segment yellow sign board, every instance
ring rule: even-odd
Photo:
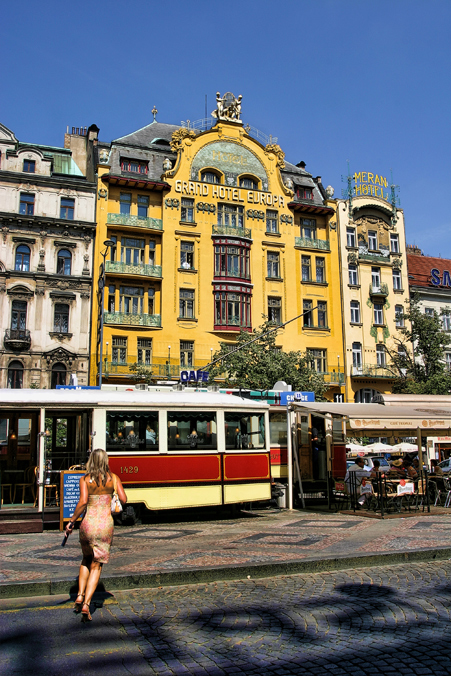
[[[387,190],[383,190],[388,188],[388,182],[386,178],[380,175],[374,173],[362,171],[354,174],[354,191],[356,196],[373,196],[381,198],[388,201],[389,199],[389,194]]]

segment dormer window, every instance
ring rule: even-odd
[[[241,177],[239,180],[239,187],[241,187],[247,189],[254,190],[258,189],[258,184],[256,180],[252,177]]]
[[[313,199],[313,192],[311,188],[303,187],[298,187],[296,193],[298,198],[301,199]]]
[[[23,171],[29,173],[35,173],[35,169],[36,165],[35,160],[25,159],[23,165]]]
[[[124,172],[142,174],[147,174],[148,170],[147,163],[141,161],[129,159],[124,159],[124,157],[121,161],[121,170]]]
[[[204,182],[215,184],[219,184],[220,183],[220,179],[218,175],[214,172],[210,171],[205,171],[201,173],[201,181]]]

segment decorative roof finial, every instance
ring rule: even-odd
[[[156,122],[156,116],[158,112],[158,111],[155,106],[154,104],[154,106],[151,112],[152,112],[154,120],[152,121]]]

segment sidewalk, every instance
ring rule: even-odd
[[[253,577],[271,577],[277,575],[313,572],[415,561],[428,561],[451,558],[451,514],[415,515],[409,518],[390,520],[373,520],[356,515],[294,511],[273,511],[242,512],[235,518],[213,521],[193,521],[124,527],[116,527],[110,562],[104,566],[102,581],[107,591],[143,587],[150,587]],[[77,532],[71,536],[66,547],[61,549],[62,533],[46,530],[42,534],[0,535],[0,598],[69,593],[76,582],[81,555]]]

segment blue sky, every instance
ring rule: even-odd
[[[205,0],[158,2],[147,0],[76,2],[18,0],[2,3],[2,38],[0,48],[2,71],[1,122],[13,130],[21,141],[62,146],[66,127],[98,124],[102,141],[117,138],[150,123],[154,104],[158,109],[158,121],[174,123],[204,118],[206,94],[209,114],[214,108],[215,91],[243,94],[242,120],[277,138],[290,162],[306,161],[307,170],[335,188],[335,195],[340,197],[349,159],[351,171],[370,171],[390,178],[391,169],[405,215],[407,242],[421,247],[426,255],[451,258],[449,193],[451,182],[449,157],[450,139],[450,110],[451,2],[447,0],[318,0],[254,0],[217,3]]]

